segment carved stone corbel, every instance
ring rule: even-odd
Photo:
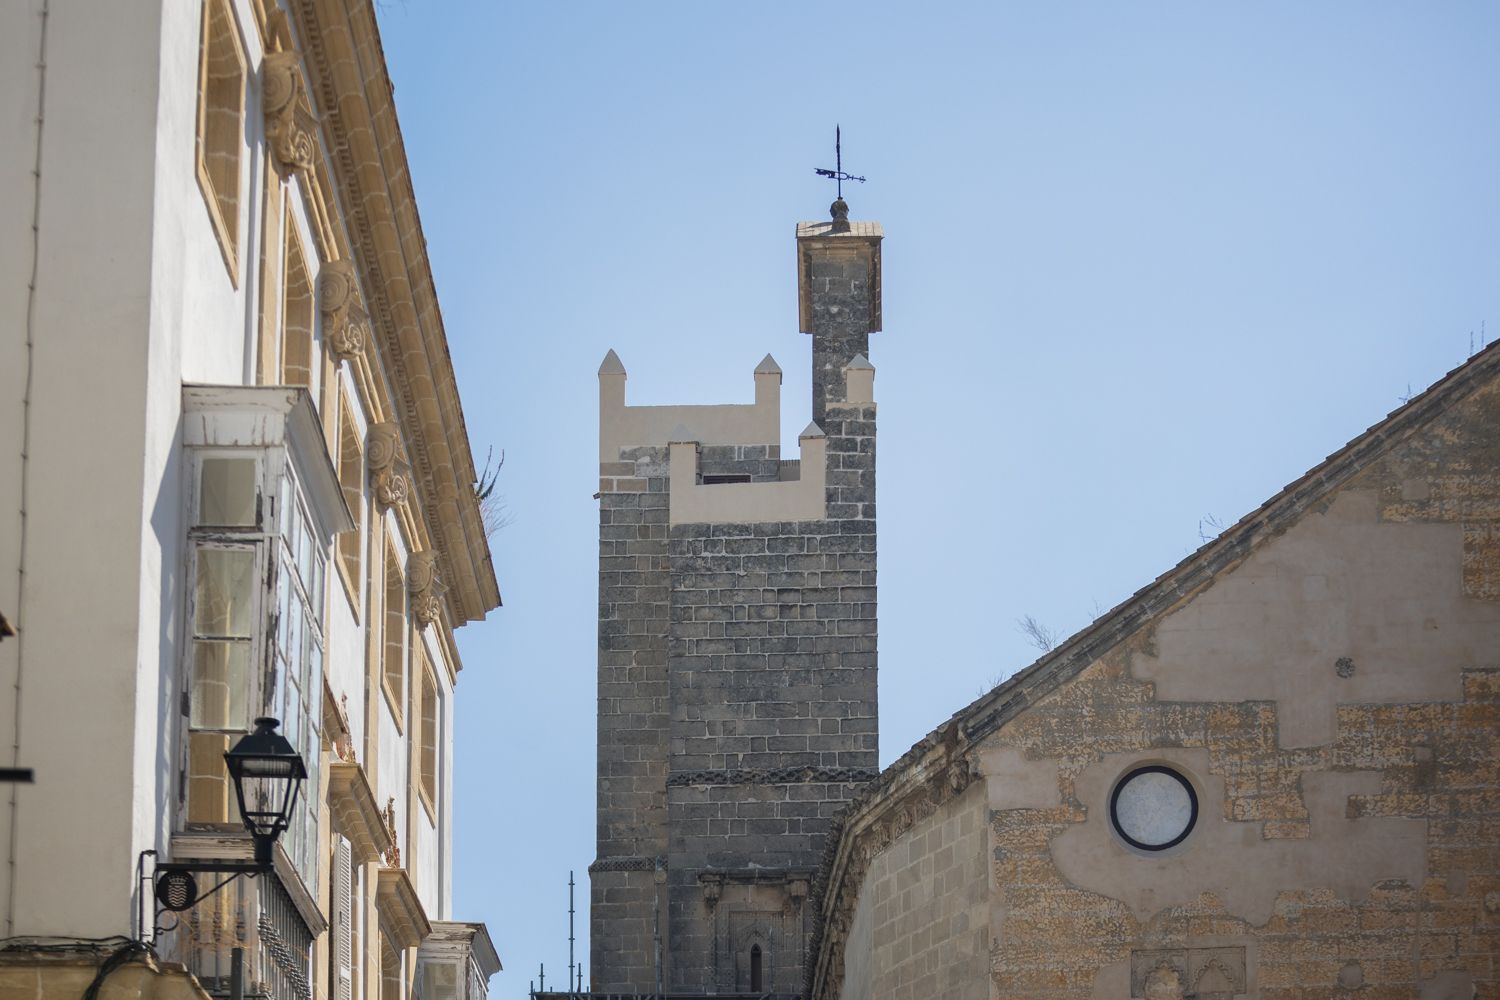
[[[412,612],[422,629],[441,619],[441,600],[444,589],[438,577],[436,564],[437,553],[429,551],[418,551],[409,556],[407,576]]]
[[[704,900],[709,910],[714,910],[721,896],[723,880],[721,875],[702,875],[700,879],[701,888]]]
[[[263,104],[267,140],[278,164],[284,169],[305,171],[312,168],[314,161],[316,120],[307,109],[303,97],[303,81],[298,54],[294,51],[278,51],[266,53],[262,65]]]
[[[339,360],[351,360],[363,353],[370,336],[369,316],[362,303],[354,266],[349,260],[326,262],[319,271],[319,306],[322,313],[326,341],[330,349]]]
[[[367,441],[367,455],[372,488],[377,504],[382,512],[406,502],[411,491],[410,466],[401,456],[399,427],[394,422],[383,422],[370,425]]]

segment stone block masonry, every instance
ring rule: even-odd
[[[878,772],[875,372],[864,355],[878,313],[878,226],[836,235],[798,228],[807,331],[813,334],[815,422],[801,436],[801,463],[782,461],[772,401],[782,373],[769,356],[756,368],[756,407],[628,407],[623,400],[626,371],[612,351],[601,370],[598,854],[591,871],[591,988],[597,992],[650,993],[659,981],[671,992],[758,992],[790,996],[800,991],[811,916],[803,907],[834,818]]]

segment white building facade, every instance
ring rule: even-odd
[[[452,632],[500,605],[477,482],[371,3],[363,0],[175,0],[136,5],[27,0],[0,8],[0,344],[0,613],[13,629],[0,648],[0,766],[33,769],[35,782],[0,785],[0,988],[8,970],[65,967],[91,978],[114,937],[154,942],[156,956],[130,954],[162,976],[180,962],[209,993],[228,993],[230,961],[239,949],[247,995],[344,998],[471,997],[499,966],[483,925],[452,922],[452,723],[460,661]],[[222,755],[264,716],[274,717],[310,770],[294,824],[278,841],[275,875],[238,879],[184,915],[156,914],[149,892],[152,863],[247,858],[250,852]]]

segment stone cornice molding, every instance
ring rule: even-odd
[[[821,767],[804,765],[767,769],[731,768],[672,772],[667,776],[666,787],[684,787],[722,785],[827,783],[848,784],[869,782],[880,776],[876,769],[839,767]]]
[[[344,221],[368,298],[375,347],[391,387],[392,402],[407,430],[415,491],[441,564],[451,622],[478,620],[501,601],[477,498],[471,486],[476,475],[392,95],[372,5],[341,0],[292,0],[293,13],[305,50],[311,86],[321,109]]]
[[[360,294],[356,269],[350,261],[335,260],[323,263],[318,276],[318,301],[323,320],[324,337],[330,351],[340,360],[352,360],[362,355],[370,339],[370,322]]]
[[[367,440],[367,458],[371,483],[377,504],[382,512],[406,503],[411,489],[410,466],[401,455],[400,433],[398,425],[392,422],[382,422],[370,425]]]
[[[315,132],[318,122],[306,105],[299,53],[290,51],[266,52],[262,64],[262,87],[266,139],[278,166],[284,170],[309,171],[313,167],[316,148]]]
[[[422,629],[442,619],[442,596],[445,588],[439,577],[437,554],[430,551],[411,552],[408,560],[407,575],[410,601],[413,615]]]
[[[363,768],[356,763],[333,761],[328,765],[328,793],[329,807],[337,830],[350,841],[356,862],[362,864],[376,861],[392,847],[392,839]]]
[[[379,868],[377,872],[376,901],[382,920],[382,927],[387,930],[400,948],[417,948],[431,932],[431,924],[428,918],[406,870],[401,868]]]
[[[664,864],[663,860],[642,856],[613,856],[598,859],[589,865],[588,872],[592,874],[604,872],[653,871]]]

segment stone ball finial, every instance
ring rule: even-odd
[[[847,232],[850,228],[848,219],[849,207],[841,197],[831,204],[830,210],[833,222],[833,232]]]

